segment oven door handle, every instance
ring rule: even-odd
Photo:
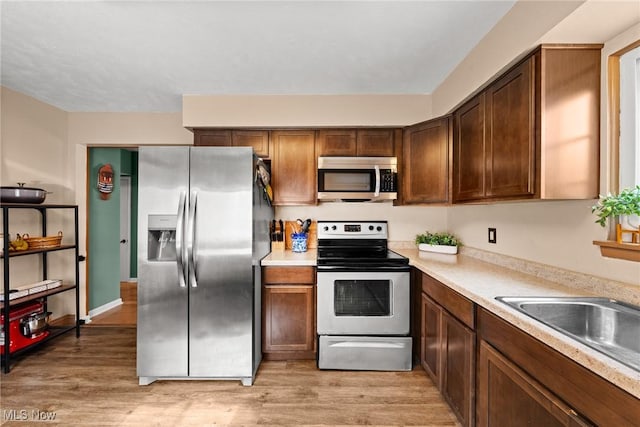
[[[380,193],[380,186],[381,182],[380,169],[379,165],[375,165],[374,167],[375,171],[375,178],[376,178],[374,195],[375,197],[379,197]]]
[[[389,342],[365,341],[341,341],[339,342],[331,343],[329,347],[354,348],[381,348],[396,349],[400,349],[405,347],[404,343]]]

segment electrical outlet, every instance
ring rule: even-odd
[[[497,235],[496,228],[488,228],[488,243],[491,243],[496,244],[497,240]]]

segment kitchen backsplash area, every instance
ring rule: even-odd
[[[311,218],[315,221],[320,220],[387,220],[389,225],[389,242],[413,242],[416,235],[428,229],[432,231],[445,231],[447,224],[447,212],[445,207],[435,207],[409,206],[395,207],[389,202],[344,202],[340,203],[330,202],[324,202],[314,206],[298,206],[276,207],[275,214],[276,218],[290,219],[303,218]]]
[[[389,225],[389,246],[397,248],[413,248],[416,235],[425,231],[449,231],[462,240],[464,249],[474,248],[489,254],[501,255],[595,278],[600,285],[610,281],[631,285],[631,290],[640,291],[640,263],[603,258],[592,242],[605,231],[596,224],[590,210],[593,200],[503,203],[491,205],[457,205],[452,207],[436,206],[393,206],[390,202],[374,203],[359,202],[347,203],[320,203],[316,206],[289,206],[276,208],[276,217],[285,219],[308,218],[315,220],[387,220]],[[497,228],[497,244],[487,243],[488,226]]]

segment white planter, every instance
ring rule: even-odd
[[[456,246],[437,245],[425,244],[419,244],[417,248],[421,251],[440,253],[449,254],[458,254],[458,247]]]
[[[620,215],[617,219],[623,230],[639,230],[640,226],[640,215]],[[630,233],[623,233],[622,238],[622,242],[632,242],[632,237]]]

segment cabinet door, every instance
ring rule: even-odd
[[[440,387],[440,371],[441,343],[440,339],[441,335],[441,308],[424,294],[422,294],[421,343],[420,342],[421,352],[421,364],[427,373],[438,387]]]
[[[317,177],[315,147],[315,132],[311,130],[293,130],[289,131],[273,131],[271,135],[272,147],[272,185],[274,193],[273,205],[315,205],[317,201]]]
[[[450,117],[441,118],[405,128],[403,139],[403,172],[402,199],[405,204],[420,203],[446,203],[449,199],[449,167]]]
[[[318,131],[318,138],[316,150],[318,156],[356,156],[356,131],[347,129],[324,129]]]
[[[484,341],[480,341],[477,396],[478,400],[477,423],[478,427],[499,426],[543,426],[547,427],[574,426],[590,426],[588,422],[580,417],[569,407],[540,384],[490,346]]]
[[[232,146],[231,130],[203,130],[195,129],[194,132],[194,145],[199,146]]]
[[[458,201],[478,199],[483,198],[485,194],[485,130],[484,121],[485,111],[484,92],[466,103],[454,113],[455,128],[454,132],[454,189],[453,200]]]
[[[471,426],[474,418],[474,402],[472,397],[475,377],[474,369],[475,363],[475,333],[442,309],[442,357],[441,391],[463,426]]]
[[[260,157],[269,157],[269,133],[265,130],[234,130],[231,132],[232,146],[248,146],[253,148],[256,155]]]
[[[486,197],[508,197],[534,195],[535,189],[534,183],[535,169],[535,119],[533,59],[531,58],[488,87],[486,94],[487,141],[486,168]]]
[[[359,156],[381,157],[388,156],[394,156],[394,129],[361,129],[357,131],[357,144],[356,155]]]
[[[263,352],[285,351],[314,352],[316,344],[315,311],[315,285],[264,285],[263,290]]]

